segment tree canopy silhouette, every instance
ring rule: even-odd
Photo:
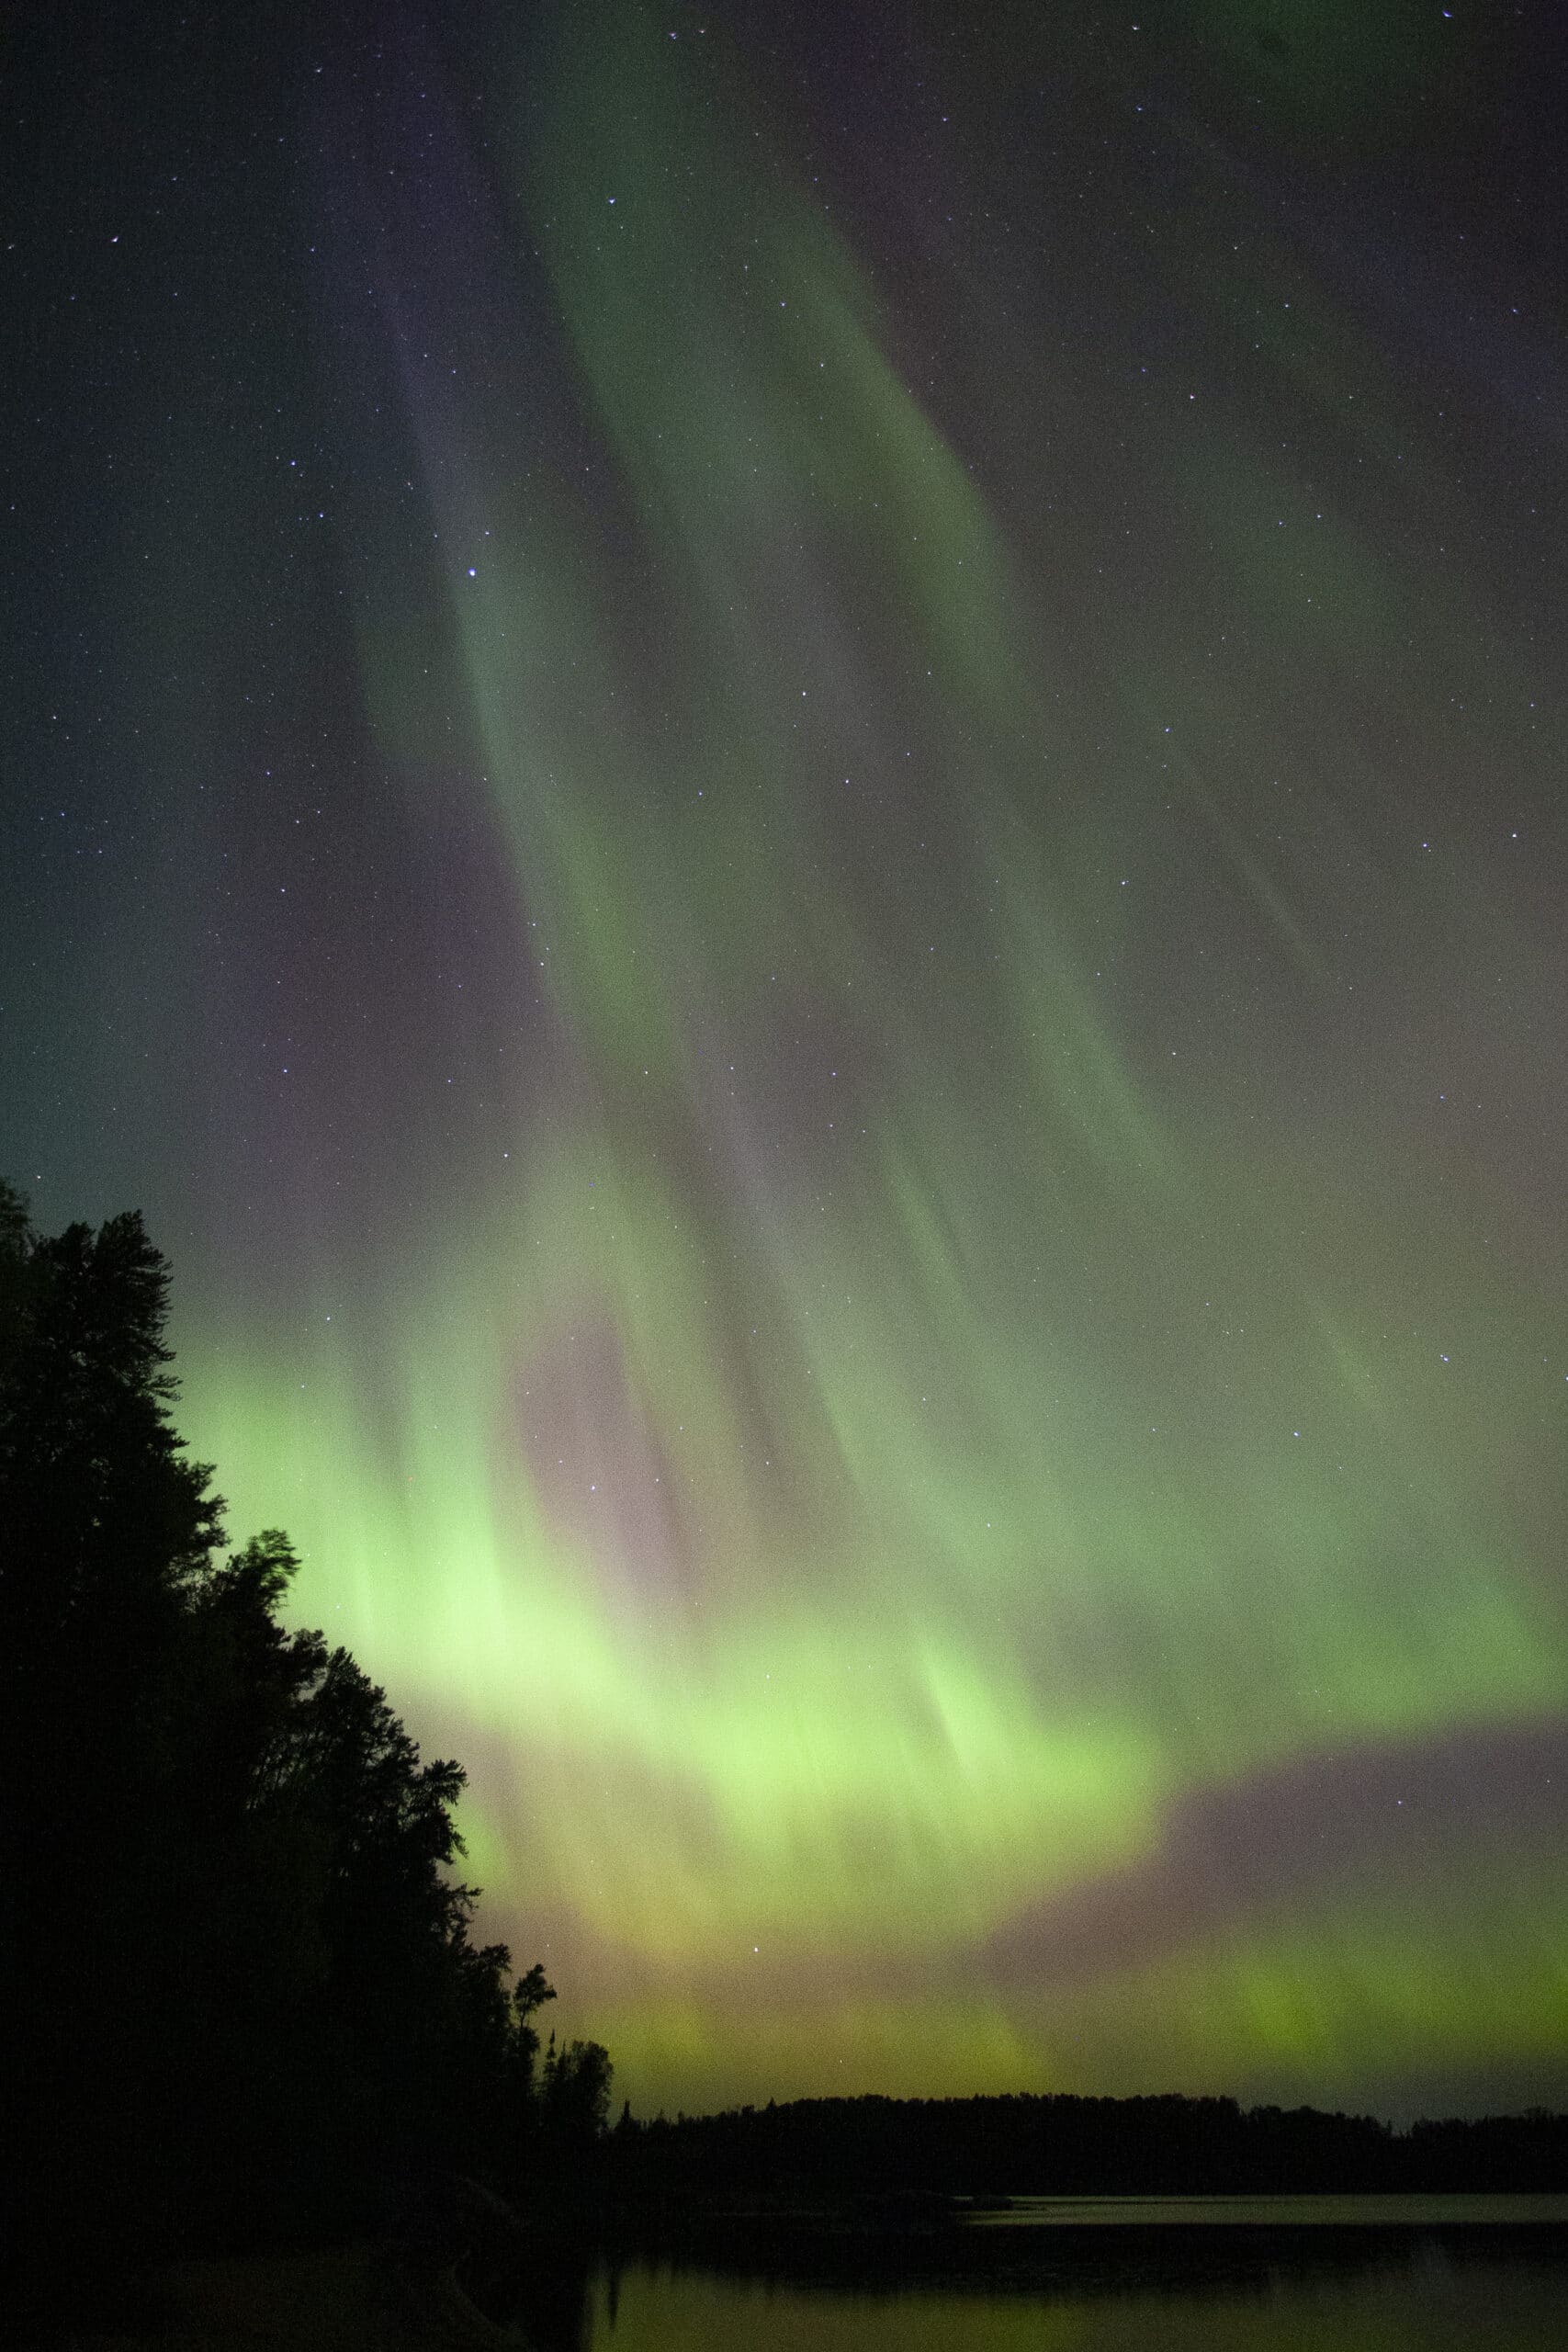
[[[12,2063],[23,2228],[173,2244],[364,2216],[396,2184],[460,2166],[515,2190],[523,2169],[602,2132],[610,2064],[596,2044],[577,2044],[538,2076],[535,2013],[554,1993],[536,1965],[511,1992],[508,1951],[471,1937],[476,1893],[454,1874],[462,1849],[453,1812],[465,1775],[454,1760],[424,1760],[386,1698],[346,1652],[280,1618],[297,1563],[285,1535],[270,1530],[231,1552],[209,1466],[188,1460],[169,1414],[175,1391],[164,1334],[169,1271],[135,1215],[39,1238],[15,1192],[0,1186],[0,1996]]]

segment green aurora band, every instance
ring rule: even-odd
[[[377,587],[355,601],[359,685],[393,824],[467,831],[493,881],[484,958],[405,1141],[389,1080],[381,1221],[351,1248],[315,1191],[309,1134],[281,1138],[276,1181],[303,1211],[299,1291],[238,1258],[179,1309],[184,1422],[244,1530],[286,1525],[305,1559],[295,1603],[367,1661],[426,1744],[469,1765],[465,1829],[490,1931],[542,1958],[640,2109],[834,2090],[1202,2089],[1394,2104],[1429,2085],[1566,2088],[1568,1861],[1527,1801],[1472,1786],[1466,1757],[1508,1755],[1529,1784],[1568,1697],[1561,1535],[1564,1280],[1545,1190],[1499,1188],[1475,1075],[1553,1032],[1554,949],[1514,890],[1508,836],[1543,757],[1509,718],[1474,822],[1434,841],[1422,786],[1477,756],[1445,679],[1521,713],[1540,689],[1532,657],[1385,521],[1439,465],[1442,432],[1367,317],[1224,177],[1195,121],[1172,126],[1188,179],[1139,281],[1185,288],[1212,356],[1194,399],[1176,360],[1156,435],[1099,461],[1081,288],[1053,318],[1054,256],[931,286],[843,228],[777,100],[696,20],[564,11],[547,62],[490,59],[486,147],[430,65],[422,192],[389,194],[329,97],[319,120],[346,282],[372,251],[376,324],[341,378],[401,421],[338,443],[336,530]],[[388,519],[390,472],[428,516],[423,559]],[[478,914],[446,903],[456,990]],[[547,334],[568,393],[536,398]]]

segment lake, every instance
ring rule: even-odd
[[[645,2261],[594,2272],[574,2336],[586,2352],[1299,2352],[1327,2346],[1348,2352],[1553,2352],[1568,2343],[1568,2199],[1020,2199],[954,2232],[952,2256],[920,2255],[916,2279],[899,2280],[882,2254],[862,2277],[853,2255],[824,2267],[820,2246],[807,2251],[801,2278],[781,2247],[764,2278],[736,2267]]]

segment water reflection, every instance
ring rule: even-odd
[[[472,2268],[465,2283],[492,2318],[513,2324],[536,2352],[1290,2352],[1330,2344],[1345,2352],[1536,2352],[1568,2341],[1568,2199],[1015,2199],[1010,2216],[983,2216],[967,2225],[899,2233],[803,2226],[739,2235],[735,2219],[682,2251],[618,2256],[557,2240],[548,2261],[510,2254],[488,2277]]]
[[[1412,2229],[1540,2228],[1550,2223],[1568,2232],[1568,2195],[1470,2194],[1358,2194],[1350,2195],[1014,2197],[970,2214],[967,2226],[1072,2229],[1154,2227],[1244,2229]]]
[[[1102,2280],[1097,2292],[1068,2285],[888,2292],[783,2285],[702,2272],[639,2267],[592,2282],[586,2342],[592,2352],[1302,2352],[1331,2344],[1346,2352],[1536,2352],[1562,2339],[1568,2271],[1548,2259],[1470,2259],[1423,2236],[1401,2258],[1351,2270],[1277,2267],[1252,2280],[1191,2279],[1119,2291]]]

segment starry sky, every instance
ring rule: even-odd
[[[138,1205],[175,1266],[181,1425],[245,1532],[282,1524],[303,1555],[295,1612],[350,1645],[427,1747],[468,1765],[463,1819],[486,1932],[547,1965],[564,2029],[604,2040],[638,2111],[833,2091],[1211,2090],[1395,2113],[1568,2101],[1568,1274],[1563,1253],[1565,417],[1560,33],[1544,4],[827,0],[24,11],[6,106],[0,1159],[47,1229]]]

